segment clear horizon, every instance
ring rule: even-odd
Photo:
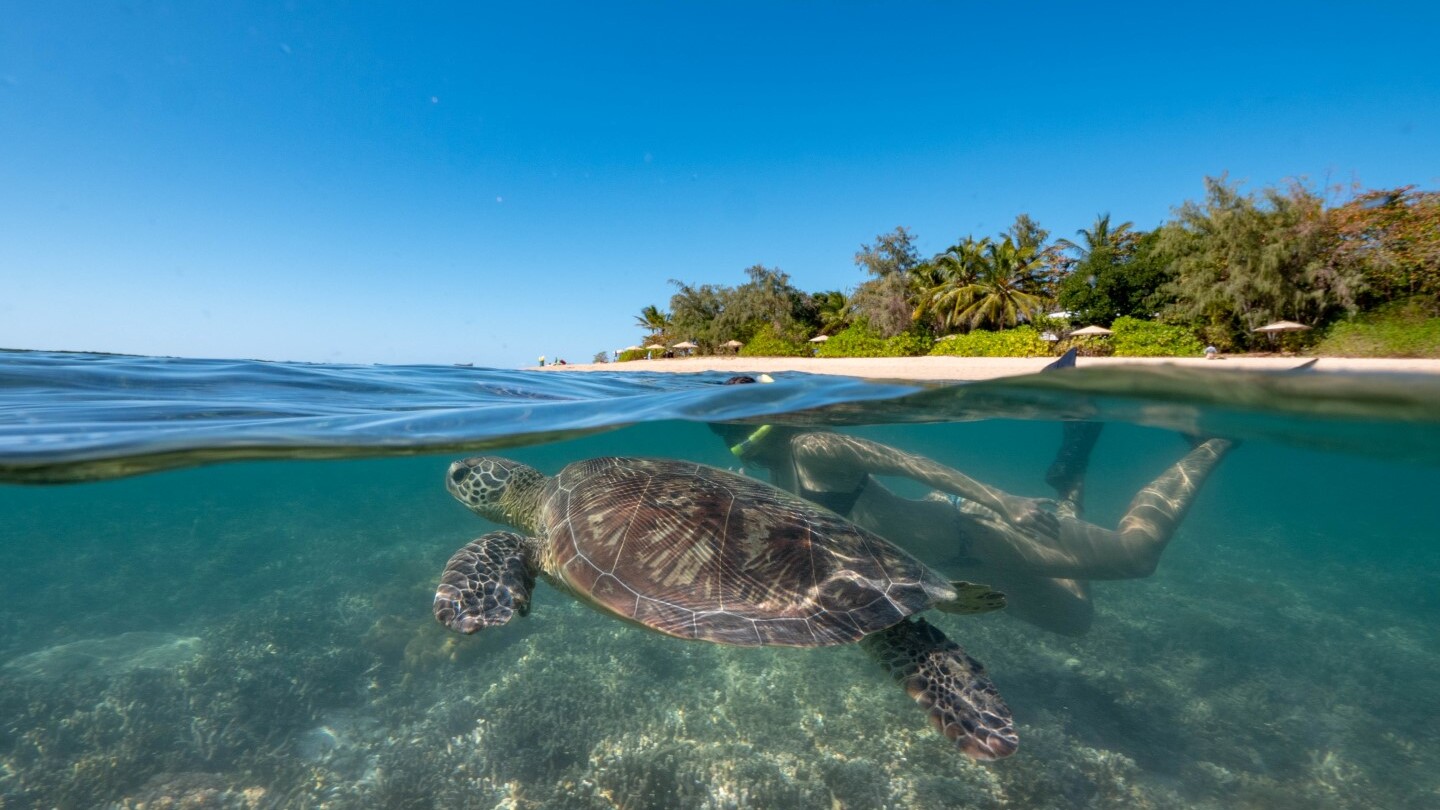
[[[996,234],[1026,212],[1057,237],[1069,237],[1103,212],[1150,230],[1183,201],[1201,198],[1204,176],[1225,173],[1251,190],[1297,178],[1349,187],[1440,186],[1440,70],[1430,53],[1440,11],[1420,6],[1364,9],[1321,3],[1095,10],[1034,3],[1023,10],[938,4],[537,4],[521,10],[438,3],[416,10],[271,9],[268,4],[105,7],[59,2],[0,10],[0,273],[0,347],[353,363],[466,363],[504,368],[531,366],[539,354],[579,363],[641,339],[633,319],[646,304],[669,308],[670,280],[737,285],[750,264],[779,267],[805,290],[851,289],[865,278],[851,259],[862,242],[904,224],[930,254],[966,235]]]

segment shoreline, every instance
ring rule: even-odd
[[[757,358],[716,356],[639,360],[627,362],[536,367],[524,369],[551,372],[620,372],[685,373],[719,372],[731,374],[797,372],[875,379],[967,381],[987,380],[1035,373],[1056,358],[975,358],[930,356],[912,357],[858,358],[773,357]],[[1172,365],[1210,370],[1277,371],[1293,368],[1316,358],[1315,371],[1420,374],[1440,374],[1440,359],[1309,357],[1267,356],[1263,357],[1235,356],[1212,361],[1201,358],[1141,358],[1081,357],[1076,360],[1079,368],[1127,365]]]

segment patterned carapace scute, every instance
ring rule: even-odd
[[[768,484],[698,464],[671,460],[598,458],[569,465],[547,485],[540,524],[548,529],[547,553],[554,556],[544,567],[567,588],[600,609],[668,635],[731,645],[821,646],[854,642],[955,594],[949,583],[888,541]]]

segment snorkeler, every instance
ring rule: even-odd
[[[1088,630],[1094,615],[1087,581],[1142,578],[1153,573],[1163,551],[1205,480],[1233,444],[1219,438],[1197,441],[1189,453],[1137,493],[1115,530],[1083,520],[1083,484],[1089,457],[1102,426],[1096,422],[1066,422],[1061,447],[1046,476],[1058,499],[1029,498],[1006,493],[929,459],[876,442],[826,430],[767,425],[712,424],[741,462],[767,469],[774,484],[825,507],[895,542],[941,570],[962,569],[964,576],[991,584],[1008,594],[1010,611],[1020,618],[1055,632],[1076,636]],[[935,490],[920,500],[898,496],[876,480],[876,475],[908,478]],[[728,383],[754,382],[753,378],[732,378]]]

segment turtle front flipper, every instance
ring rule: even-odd
[[[1006,608],[1007,602],[1005,594],[986,585],[957,580],[950,583],[955,588],[957,595],[955,599],[937,602],[933,607],[944,612],[956,614],[973,614],[989,612]]]
[[[470,542],[451,557],[442,575],[433,604],[434,615],[440,623],[460,633],[471,634],[485,628],[506,624],[517,612],[522,616],[528,614],[530,597],[534,584],[534,575],[527,549],[531,541],[513,532],[492,532]]]
[[[985,675],[983,666],[935,627],[917,616],[865,638],[861,643],[929,714],[932,724],[966,754],[977,760],[997,760],[1013,754],[1018,749],[1018,739],[1009,709],[990,680]]]

